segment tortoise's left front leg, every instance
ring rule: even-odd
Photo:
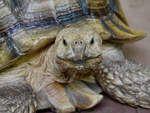
[[[108,45],[110,46],[105,46],[105,48],[103,52],[103,60],[99,67],[99,75],[96,76],[96,78],[99,84],[101,85],[102,89],[114,98],[118,100],[122,103],[126,103],[132,106],[140,106],[146,108],[150,108],[150,68],[147,67],[132,61],[125,59],[123,55],[121,50],[115,47]]]
[[[49,83],[46,85],[37,92],[38,108],[39,109],[51,108],[54,112],[61,113],[69,113],[73,112],[77,109],[87,109],[91,108],[97,104],[102,100],[103,96],[95,92],[89,87],[88,86],[85,82],[79,81],[75,81],[71,83],[66,83],[64,84],[53,81],[50,82],[45,80],[48,80],[48,78],[44,80],[43,83],[47,83],[45,82]]]
[[[41,90],[37,93],[38,105],[39,103],[38,109],[40,109],[51,108],[54,112],[61,113],[70,113],[75,111],[76,109],[76,108],[81,110],[86,109],[87,109],[91,108],[97,104],[102,100],[103,96],[95,92],[87,86],[87,85],[80,81],[75,81],[75,82],[67,84],[62,84],[55,82],[54,82],[50,84],[46,87]]]

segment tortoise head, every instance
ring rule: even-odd
[[[61,68],[62,72],[63,72],[67,75],[65,76],[70,76],[75,74],[76,78],[77,78],[77,74],[81,76],[81,75],[85,76],[87,72],[89,76],[89,71],[92,71],[99,66],[96,66],[100,63],[101,59],[101,48],[102,42],[101,38],[97,32],[91,29],[83,27],[73,27],[71,28],[66,28],[59,33],[57,38],[56,39],[55,46],[56,58],[56,62],[59,68]]]

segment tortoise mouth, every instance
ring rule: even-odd
[[[96,65],[101,63],[102,59],[102,55],[101,54],[95,57],[92,57],[81,60],[76,60],[76,61],[68,59],[66,59],[60,58],[58,55],[56,59],[58,59],[55,61],[59,64],[62,64],[65,69],[65,67],[69,67],[76,68],[78,70],[80,70],[89,69]]]
[[[98,70],[99,64],[100,64],[102,60],[102,56],[100,54],[99,56],[86,59],[87,60],[82,60],[74,61],[66,59],[63,59],[59,57],[56,57],[56,61],[55,59],[57,65],[57,69],[58,67],[61,73],[62,71],[62,75],[55,78],[56,81],[62,83],[69,83],[75,80],[79,80],[88,76],[91,76],[95,74]]]

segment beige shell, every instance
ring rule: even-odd
[[[90,27],[98,32],[104,40],[109,40],[111,41],[124,43],[125,42],[129,42],[141,39],[145,36],[145,32],[139,32],[135,30],[130,28],[122,10],[119,0],[18,0],[1,0],[0,3],[0,69],[4,68],[10,64],[14,63],[15,60],[23,56],[41,48],[53,42],[60,30],[65,27],[72,26],[81,26]]]

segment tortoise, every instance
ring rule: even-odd
[[[68,113],[73,112],[77,109],[82,110],[92,108],[101,101],[103,97],[100,93],[103,91],[107,92],[109,95],[123,103],[126,103],[133,106],[140,106],[146,108],[150,108],[149,91],[148,83],[150,79],[150,73],[149,68],[135,62],[128,60],[125,58],[121,49],[122,43],[133,42],[142,39],[147,35],[144,32],[135,30],[130,28],[121,7],[119,0],[1,0],[0,3],[0,71],[0,113],[33,113],[37,110],[49,108],[58,113]]]

